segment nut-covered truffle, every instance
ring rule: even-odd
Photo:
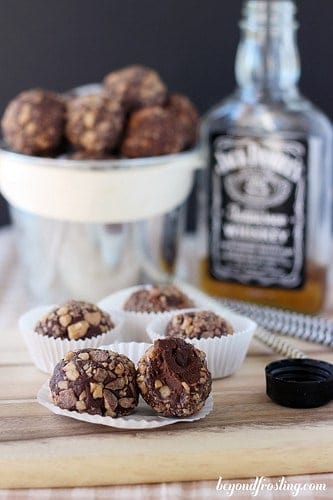
[[[77,148],[92,152],[102,152],[114,149],[118,144],[124,125],[124,114],[120,105],[117,101],[111,100],[101,94],[91,94],[89,95],[79,96],[69,100],[67,103],[67,114],[66,135],[69,141]]]
[[[193,301],[174,285],[155,285],[150,288],[143,288],[135,292],[128,298],[123,307],[123,310],[137,312],[164,312],[176,309],[182,309],[194,307]]]
[[[199,121],[199,115],[194,105],[186,96],[179,94],[171,94],[167,102],[166,108],[176,119],[178,129],[184,140],[184,148],[190,147],[196,144]]]
[[[55,150],[60,144],[63,138],[65,122],[65,106],[61,97],[55,93],[41,89],[33,89],[21,93],[10,102],[6,108],[2,120],[2,131],[5,142],[14,151],[30,155],[38,155]]]
[[[136,382],[136,371],[133,362],[125,356],[112,351],[97,349],[84,349],[67,353],[64,359],[57,364],[49,383],[52,399],[55,405],[67,410],[114,417],[125,416],[133,412],[138,403],[138,392]]]
[[[229,322],[220,316],[211,311],[193,311],[189,312],[180,313],[172,317],[167,326],[166,331],[166,336],[173,337],[178,337],[186,339],[219,337],[231,334],[233,333],[233,328]]]
[[[162,105],[165,101],[167,93],[167,89],[157,72],[152,69],[139,65],[133,65],[110,73],[104,78],[104,86],[106,94],[112,99],[120,102],[127,111],[149,106]]]
[[[183,136],[179,132],[176,121],[172,114],[166,109],[157,106],[153,107],[149,107],[136,111],[130,115],[124,137],[121,146],[121,153],[127,157],[141,157],[154,156],[166,154],[176,153],[182,150],[184,146],[184,141]]]
[[[147,403],[156,411],[167,417],[184,417],[196,414],[203,406],[211,390],[211,375],[207,367],[204,352],[199,350],[192,345],[179,338],[157,339],[141,358],[138,365],[137,383],[142,396]]]
[[[53,310],[49,313],[36,324],[35,331],[39,334],[56,338],[75,340],[94,337],[102,334],[112,329],[114,325],[109,314],[103,311],[93,304],[87,302],[71,300]]]

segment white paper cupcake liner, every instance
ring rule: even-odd
[[[208,338],[206,339],[185,339],[206,353],[207,364],[213,379],[223,378],[232,374],[240,368],[244,360],[251,340],[256,327],[256,323],[245,317],[229,312],[222,313],[215,308],[214,312],[225,318],[233,327],[234,333],[226,336]],[[147,332],[152,342],[159,338],[164,338],[167,325],[171,318],[180,312],[174,310],[163,317],[155,318],[147,327]],[[199,309],[213,310],[211,307],[203,307]],[[187,309],[186,312],[198,310],[198,309]]]
[[[101,300],[98,304],[100,308],[108,312],[111,310],[118,310],[123,312],[125,316],[125,321],[122,334],[122,340],[126,341],[149,342],[150,340],[146,330],[149,324],[153,319],[169,315],[169,312],[157,313],[152,312],[148,313],[125,311],[124,312],[123,307],[126,301],[133,293],[143,289],[149,289],[153,286],[149,284],[147,285],[143,285],[135,286],[118,291]],[[194,300],[191,293],[187,296],[193,300]],[[181,311],[177,308],[177,312]]]
[[[192,422],[205,418],[213,409],[213,399],[212,395],[209,396],[203,408],[195,415],[191,417],[177,418],[172,418],[162,417],[155,413],[141,398],[135,412],[131,415],[124,417],[113,418],[108,416],[92,415],[85,413],[81,413],[74,411],[64,410],[53,404],[50,400],[49,382],[47,380],[43,385],[38,392],[37,397],[37,401],[42,405],[46,407],[52,412],[59,415],[90,423],[108,426],[121,429],[138,430],[152,429],[177,423]]]
[[[58,306],[56,305],[49,305],[35,308],[22,315],[19,320],[19,328],[31,358],[36,367],[43,372],[48,373],[52,373],[55,365],[64,357],[68,351],[86,348],[97,348],[101,346],[115,341],[120,340],[122,328],[124,323],[124,315],[118,311],[108,311],[115,325],[115,327],[109,331],[100,335],[91,338],[74,340],[55,338],[44,336],[35,332],[34,329],[38,321],[45,315]]]
[[[152,342],[147,343],[141,342],[129,342],[118,341],[107,344],[100,346],[100,349],[109,350],[125,355],[136,365],[140,359],[146,351],[152,344]]]
[[[207,416],[213,410],[213,398],[211,394],[206,401],[204,407],[195,415],[183,418],[169,418],[160,416],[149,407],[140,396],[139,404],[133,414],[125,417],[112,418],[107,416],[93,415],[86,413],[80,413],[75,411],[63,410],[52,403],[50,399],[49,381],[46,381],[38,392],[37,399],[40,404],[46,407],[52,412],[56,414],[95,424],[104,425],[121,429],[136,430],[146,430],[161,427],[180,422],[193,422],[201,419]],[[138,342],[117,342],[107,345],[101,346],[100,348],[114,351],[127,356],[136,364],[140,358],[151,344]]]

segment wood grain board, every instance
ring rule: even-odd
[[[317,409],[299,410],[280,407],[271,402],[265,394],[264,368],[267,363],[278,358],[254,341],[242,369],[231,377],[213,382],[214,411],[203,420],[192,423],[180,423],[156,430],[144,431],[125,431],[85,423],[54,415],[35,401],[35,394],[47,377],[32,365],[16,330],[1,332],[0,378],[0,488],[61,487],[144,483],[224,478],[301,474],[333,471],[333,403]],[[333,353],[323,347],[291,341],[308,352],[309,356],[333,362]]]

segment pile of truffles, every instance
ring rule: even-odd
[[[196,141],[199,116],[197,110],[185,95],[169,93],[167,87],[155,70],[139,65],[133,65],[106,75],[99,91],[85,95],[58,94],[42,89],[33,89],[21,93],[8,104],[2,119],[2,132],[5,143],[11,150],[28,155],[55,157],[66,152],[71,159],[104,159],[121,157],[136,158],[176,153],[193,146]]]

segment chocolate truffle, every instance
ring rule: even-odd
[[[69,100],[67,103],[67,115],[66,134],[67,138],[72,145],[78,149],[82,149],[91,152],[102,152],[114,149],[118,144],[124,125],[124,114],[120,105],[117,101],[113,101],[100,94],[91,94],[89,95],[79,96]]]
[[[138,403],[138,391],[136,383],[136,371],[133,362],[125,356],[108,350],[94,349],[84,349],[67,353],[64,359],[57,364],[49,383],[53,403],[63,409],[105,416],[117,417],[129,415],[133,412]]]
[[[63,138],[65,122],[65,106],[61,97],[55,93],[41,89],[33,89],[21,93],[10,102],[6,108],[2,120],[2,131],[5,142],[14,151],[30,155],[38,155],[55,150],[60,144]]]
[[[192,146],[196,143],[199,121],[199,115],[197,110],[191,101],[186,96],[179,94],[171,94],[168,99],[166,108],[176,119],[178,129],[183,138],[184,144],[184,149]]]
[[[182,309],[194,307],[194,303],[183,292],[173,285],[155,285],[150,288],[143,288],[135,292],[128,298],[123,307],[124,311],[128,311],[146,313],[155,312],[155,313],[168,311],[176,309]]]
[[[177,124],[175,119],[170,112],[163,108],[157,106],[153,107],[149,107],[136,111],[130,115],[124,137],[120,149],[123,156],[130,157],[141,157],[154,156],[166,154],[176,153],[182,150],[184,143],[182,135],[178,132]]]
[[[207,367],[204,352],[199,350],[192,345],[179,338],[157,339],[141,358],[138,365],[137,383],[142,396],[147,403],[156,411],[166,417],[184,417],[196,414],[203,406],[211,390],[211,375]]]
[[[108,97],[121,103],[124,108],[129,112],[142,107],[161,105],[166,101],[167,89],[157,72],[149,68],[139,65],[133,65],[110,73],[104,78],[104,88]]]
[[[233,329],[228,321],[211,311],[193,311],[191,312],[186,312],[175,315],[169,322],[166,329],[166,336],[173,337],[178,337],[186,339],[219,337],[231,334],[233,333]]]
[[[71,300],[53,310],[38,322],[35,328],[35,332],[42,335],[50,337],[65,339],[75,340],[94,337],[102,334],[112,329],[114,325],[108,313],[104,312],[95,305],[88,302]]]

